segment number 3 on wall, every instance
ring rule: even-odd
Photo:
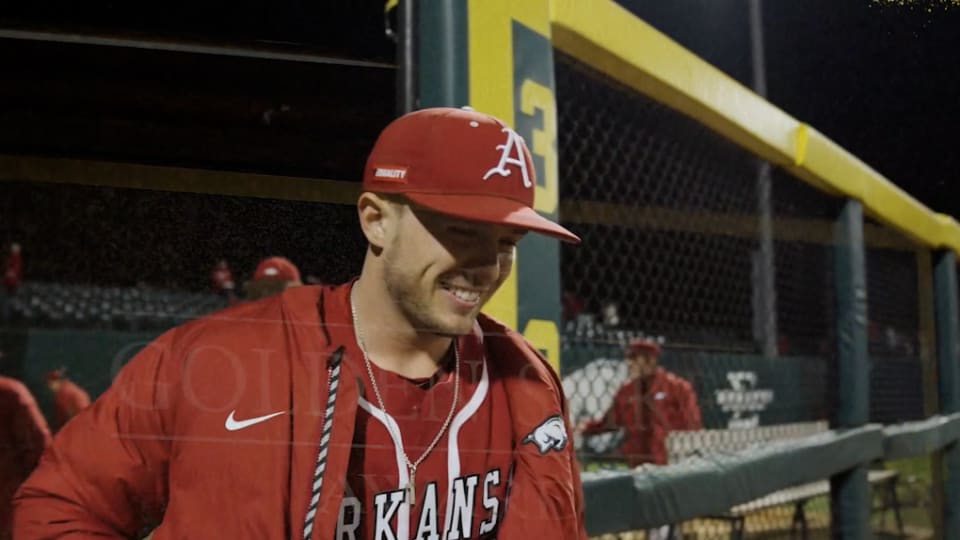
[[[523,114],[533,117],[537,110],[541,111],[543,120],[541,128],[533,130],[531,153],[541,157],[544,163],[543,182],[537,182],[535,196],[535,209],[541,212],[552,215],[556,212],[558,204],[558,167],[555,140],[557,127],[555,99],[551,89],[530,79],[524,79],[521,88],[521,110]]]
[[[551,88],[528,78],[523,81],[520,91],[520,109],[523,114],[535,119],[538,109],[542,115],[542,124],[532,130],[531,152],[542,158],[543,163],[542,180],[538,180],[535,189],[535,210],[555,217],[558,204],[558,165],[555,143],[557,130],[555,97]],[[554,369],[559,372],[560,338],[556,323],[551,320],[531,319],[526,322],[522,335],[542,352]]]

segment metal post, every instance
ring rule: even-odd
[[[846,200],[835,225],[835,281],[837,308],[837,402],[832,421],[834,429],[853,428],[865,425],[869,418],[869,361],[867,345],[867,297],[862,205],[858,200]],[[862,464],[831,478],[831,506],[833,537],[858,540],[870,538],[870,493],[867,478],[867,464]]]
[[[925,418],[937,414],[939,407],[939,398],[936,350],[936,339],[934,275],[932,264],[932,252],[924,246],[918,246],[914,251],[917,271],[918,330],[919,359],[921,363],[923,400],[923,411]]]
[[[958,315],[958,293],[956,263],[956,255],[951,251],[944,251],[937,254],[934,267],[934,293],[939,391],[939,407],[942,414],[950,414],[960,412],[960,342],[960,315]],[[937,475],[939,469],[934,471],[935,476],[945,476],[943,489],[942,522],[945,539],[953,540],[960,539],[960,443],[955,442],[945,448],[942,454],[943,471],[946,475]]]
[[[417,75],[418,71],[417,54],[417,33],[416,0],[399,0],[398,6],[397,57],[397,116],[413,111],[417,106]]]
[[[416,13],[417,22],[418,96],[417,107],[452,106],[458,107],[469,105],[468,84],[467,4],[465,0],[447,0],[440,2],[427,2]]]
[[[757,272],[758,281],[754,286],[759,301],[757,307],[761,346],[764,356],[768,358],[776,357],[778,353],[774,250],[772,224],[771,166],[767,161],[759,160],[756,177],[759,223],[759,258]],[[753,90],[762,97],[766,96],[765,68],[761,0],[750,0],[750,23],[753,81]]]
[[[915,252],[917,275],[919,358],[922,370],[922,387],[924,416],[929,417],[937,414],[939,407],[938,371],[936,350],[935,295],[934,276],[931,251],[926,246],[918,246]],[[944,478],[939,474],[931,474],[931,503],[933,508],[944,508]],[[942,513],[935,511],[931,515],[934,534],[933,538],[940,540],[944,538],[943,531]],[[928,456],[930,471],[943,471],[943,456],[941,451],[936,451]]]

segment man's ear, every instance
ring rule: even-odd
[[[358,197],[357,207],[360,224],[364,235],[371,246],[381,249],[387,244],[391,232],[396,226],[396,222],[399,214],[397,205],[377,194],[370,192],[364,192]]]

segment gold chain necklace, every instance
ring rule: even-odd
[[[408,457],[402,444],[398,444],[398,449],[408,469],[409,477],[408,484],[405,489],[407,501],[412,507],[416,504],[415,477],[417,468],[436,446],[450,425],[455,412],[459,394],[460,370],[460,359],[456,341],[454,338],[453,345],[455,359],[454,376],[454,389],[451,407],[439,431],[418,459],[412,462]],[[358,322],[358,317],[355,303],[353,297],[353,290],[351,287],[350,296],[351,313],[358,347],[362,354],[365,365],[378,405],[386,417],[387,411],[373,373],[372,367]],[[385,421],[385,425],[397,441],[401,440],[400,433],[393,434],[391,424]]]

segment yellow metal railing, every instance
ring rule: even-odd
[[[554,46],[610,77],[697,120],[760,157],[787,170],[820,190],[860,200],[870,215],[914,240],[932,248],[949,248],[960,255],[960,227],[953,218],[933,212],[873,169],[816,130],[789,115],[610,0],[551,0],[551,33]]]

